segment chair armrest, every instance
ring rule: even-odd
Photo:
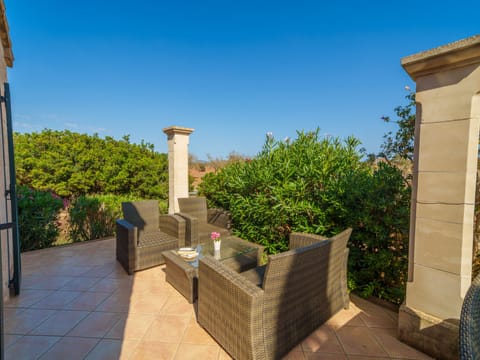
[[[329,239],[325,237],[320,235],[305,233],[296,232],[292,232],[289,236],[289,249],[294,249],[314,244],[320,241],[327,240]]]
[[[198,305],[198,321],[234,358],[245,359],[265,358],[265,351],[263,337],[263,309],[264,291],[260,288],[233,270],[225,266],[213,257],[207,256],[199,260]]]
[[[207,209],[207,222],[210,224],[227,229],[231,229],[231,217],[229,212],[222,209],[216,208],[211,208]]]
[[[186,227],[186,220],[180,216],[172,214],[166,215],[159,215],[159,226],[160,230],[178,239],[178,247],[185,247]]]
[[[116,258],[122,265],[129,274],[132,275],[134,271],[135,267],[136,258],[135,254],[137,250],[138,240],[138,232],[136,227],[125,220],[121,219],[116,221]]]
[[[175,215],[179,216],[185,220],[185,246],[194,246],[198,245],[199,237],[199,223],[198,218],[195,217],[186,213],[180,213],[175,213]]]
[[[130,244],[137,248],[138,242],[138,228],[133,225],[127,221],[123,219],[118,219],[120,220],[116,220],[116,235],[117,241],[123,242],[126,244]]]

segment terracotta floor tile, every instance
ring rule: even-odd
[[[347,360],[347,356],[343,354],[331,353],[312,353],[306,352],[304,353],[305,359],[312,360]],[[379,359],[377,358],[368,358],[371,359]]]
[[[397,329],[398,322],[391,316],[385,313],[384,313],[382,309],[375,312],[371,310],[368,312],[361,312],[360,317],[368,327],[376,327],[390,329]],[[381,313],[377,312],[382,311]]]
[[[352,305],[347,309],[342,309],[325,323],[336,329],[345,326],[366,326],[360,316],[361,312],[359,309]]]
[[[176,294],[169,297],[161,310],[161,313],[167,315],[188,315],[190,316],[194,314],[194,308],[192,304],[188,303],[184,297],[178,294]]]
[[[23,337],[23,335],[19,335],[5,334],[4,339],[4,344],[5,348],[7,348]]]
[[[85,265],[84,260],[80,258],[76,258],[75,261],[69,264],[65,264],[61,266],[59,266],[56,272],[57,274],[61,274],[65,276],[69,276],[74,277],[82,276],[86,271],[89,267]]]
[[[4,308],[3,311],[4,321],[8,321],[10,319],[14,319],[19,315],[27,309],[23,308],[15,308],[11,307],[13,308]]]
[[[341,344],[347,355],[360,355],[383,356],[389,355],[385,352],[376,339],[367,327],[358,327],[346,326],[336,330],[336,332]]]
[[[38,326],[54,314],[56,312],[53,310],[37,309],[27,309],[22,312],[15,318],[9,319],[5,322],[5,328],[4,330],[6,334],[26,334]]]
[[[389,360],[392,358],[388,357],[377,357],[357,355],[349,355],[348,358],[350,360]]]
[[[23,284],[21,294],[4,304],[5,318],[5,344],[9,355],[16,353],[15,360],[34,358],[43,355],[43,359],[113,359],[121,358],[150,359],[183,359],[193,357],[197,360],[210,356],[216,359],[232,359],[198,324],[195,312],[196,304],[189,304],[165,279],[165,265],[137,272],[130,277],[115,259],[115,238],[31,252],[22,254],[22,268]],[[373,359],[393,359],[426,360],[431,358],[396,340],[397,313],[352,295],[349,309],[340,311],[287,355],[284,359],[352,359],[356,360]],[[46,334],[66,334],[63,338]]]
[[[61,289],[62,290],[67,290],[86,291],[92,287],[98,282],[101,280],[99,278],[91,277],[76,277],[64,285]]]
[[[178,343],[171,343],[156,341],[145,341],[140,342],[136,348],[131,360],[171,360],[175,358],[175,354],[178,347]]]
[[[60,337],[40,336],[24,336],[8,348],[6,349],[5,356],[6,359],[23,360],[37,359],[43,354],[47,352],[56,342],[60,340]]]
[[[138,340],[125,340],[103,339],[97,343],[97,344],[84,360],[105,360],[109,359],[122,360],[130,359],[135,351],[137,346],[139,342]]]
[[[91,277],[97,277],[102,278],[106,277],[115,270],[115,266],[110,265],[100,266],[102,265],[98,266],[92,266],[91,269],[83,273],[82,276]],[[96,254],[92,254],[93,257]]]
[[[392,358],[401,358],[421,360],[427,360],[432,358],[412,348],[399,340],[398,339],[396,333],[396,329],[389,332],[382,329],[377,328],[371,330],[373,334],[377,339],[383,347]]]
[[[333,353],[342,353],[343,355],[343,350],[340,344],[334,331],[327,325],[323,325],[312,333],[309,337],[302,342],[302,347],[304,351],[312,352]]]
[[[233,359],[224,349],[220,347],[219,350],[218,360],[231,360]]]
[[[58,276],[50,276],[37,281],[37,280],[31,282],[25,281],[27,283],[21,284],[24,289],[51,290],[57,290],[64,286],[67,283],[73,279],[72,277]]]
[[[60,310],[55,312],[56,313],[43,322],[29,333],[31,335],[40,335],[61,336],[65,335],[83,319],[89,314],[89,312],[83,311],[68,311]]]
[[[140,296],[136,296],[135,298],[131,299],[131,303],[128,311],[132,313],[153,314],[162,314],[165,312],[163,310],[169,298],[167,294],[157,295],[159,296],[154,296],[148,293],[144,293]],[[177,311],[173,311],[173,315],[184,315],[184,312],[191,309],[182,308],[186,311],[183,312],[179,310]]]
[[[83,292],[82,294],[66,305],[65,304],[64,309],[73,310],[86,310],[91,311],[95,310],[98,306],[110,296],[111,296],[111,293],[97,292]]]
[[[117,312],[129,312],[131,305],[130,295],[127,293],[120,293],[116,292],[111,294],[107,299],[97,306],[96,311]]]
[[[29,307],[34,304],[40,301],[46,297],[54,293],[54,290],[36,290],[22,289],[21,296],[11,298],[4,304],[5,308],[14,307]]]
[[[181,343],[178,348],[174,359],[183,360],[196,360],[200,359],[205,360],[218,360],[218,355],[219,349],[218,345],[209,345],[191,344],[187,344]]]
[[[94,292],[114,292],[120,289],[126,293],[130,293],[133,285],[132,280],[128,279],[103,278],[88,290]]]
[[[183,337],[181,340],[182,343],[194,344],[213,345],[218,345],[215,341],[202,327],[197,324],[189,324],[186,329]]]
[[[187,326],[189,318],[184,316],[160,315],[156,316],[154,320],[145,334],[144,339],[148,341],[159,341],[173,343],[178,343],[183,336]]]
[[[75,327],[68,333],[68,336],[98,337],[99,338],[104,337],[113,327],[120,319],[121,315],[117,313],[96,312],[92,312],[85,318]]]
[[[118,321],[111,330],[107,333],[106,338],[115,339],[141,339],[145,334],[155,319],[155,315],[145,314],[128,314],[123,318]]]
[[[285,355],[282,359],[287,360],[296,360],[305,359],[305,356],[302,347],[302,345],[300,344],[292,349],[289,353]]]
[[[66,291],[58,290],[32,305],[31,308],[44,309],[64,309],[69,303],[82,294],[82,292],[76,291]]]
[[[95,338],[73,337],[63,337],[56,343],[51,347],[49,351],[44,354],[39,360],[51,360],[55,359],[62,360],[66,359],[71,360],[80,360],[84,359],[87,355],[95,346],[100,340]]]

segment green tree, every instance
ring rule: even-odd
[[[161,154],[154,151],[153,145],[148,143],[132,144],[128,136],[124,136],[122,140],[116,140],[111,137],[101,138],[96,134],[92,136],[67,131],[56,131],[46,129],[39,133],[14,134],[17,179],[19,184],[46,191],[52,191],[63,197],[77,197],[81,195],[105,193],[120,195],[130,195],[140,198],[149,198],[166,199],[168,195],[168,162],[166,154]]]
[[[387,116],[383,116],[381,119],[388,123],[393,123],[399,127],[395,133],[391,131],[384,135],[384,142],[381,147],[381,152],[379,156],[383,157],[390,161],[399,158],[413,162],[416,109],[415,96],[415,92],[411,92],[405,97],[408,101],[407,105],[399,106],[394,109],[397,119],[394,120]]]

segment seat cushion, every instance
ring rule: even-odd
[[[176,242],[177,242],[177,239],[172,236],[165,233],[159,230],[155,230],[153,231],[145,232],[139,237],[138,246],[142,247],[151,246],[155,246],[161,243]]]
[[[260,287],[262,287],[266,268],[267,265],[263,265],[243,272],[239,274],[251,282]]]

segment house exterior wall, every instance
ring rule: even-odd
[[[4,103],[1,103],[1,138],[2,148],[5,148],[5,156],[0,156],[0,166],[2,170],[2,173],[0,177],[0,223],[7,223],[11,218],[11,214],[6,213],[6,202],[5,191],[8,187],[9,177],[7,140],[6,115]],[[9,275],[13,270],[10,265],[8,259],[11,258],[11,247],[12,231],[10,230],[1,230],[0,235],[0,242],[2,258],[1,260],[2,270],[2,289],[3,299],[6,300],[9,298],[8,282],[9,282]],[[7,66],[4,59],[4,51],[3,46],[0,46],[0,85],[7,81]],[[1,86],[1,94],[3,97],[3,86]]]
[[[5,105],[2,101],[0,104],[1,119],[0,134],[0,150],[4,148],[5,152],[0,151],[0,166],[1,170],[0,175],[0,224],[11,221],[11,214],[7,212],[7,201],[5,191],[8,187],[9,179],[9,174],[7,138],[6,115],[6,110]],[[0,86],[0,95],[3,96],[4,89],[3,85],[7,80],[7,66],[12,66],[13,58],[11,50],[11,46],[7,21],[5,15],[5,8],[4,1],[0,0]],[[7,300],[10,294],[8,287],[10,276],[13,272],[13,263],[8,259],[12,259],[12,230],[0,230],[1,263],[1,281],[3,300]]]

